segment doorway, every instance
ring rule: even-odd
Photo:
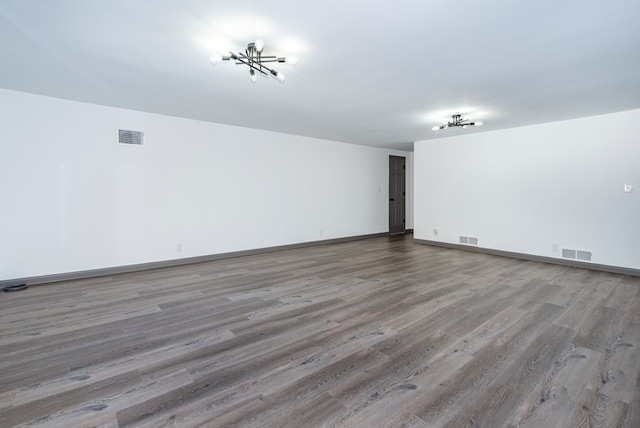
[[[389,234],[405,234],[405,208],[406,186],[406,157],[389,155]]]

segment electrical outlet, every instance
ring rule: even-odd
[[[436,228],[433,229],[433,234],[436,235],[438,235],[438,229]]]
[[[176,246],[176,251],[178,252],[182,252],[183,248],[183,244],[182,243],[178,243]]]

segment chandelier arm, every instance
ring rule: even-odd
[[[240,61],[244,64],[255,70],[260,72],[261,74],[268,75],[269,73],[274,74],[273,70],[261,64],[264,62],[277,62],[277,57],[273,56],[263,56],[258,52],[257,54],[250,49],[245,50],[246,54],[239,53],[239,58],[243,58],[247,61]],[[266,60],[263,58],[268,58]],[[262,70],[266,69],[267,71]],[[273,58],[275,59],[268,59]]]
[[[278,74],[277,71],[274,70],[268,67],[261,65],[260,64],[261,69],[267,70],[268,72],[268,73],[262,70],[260,70],[261,72],[262,73],[266,75],[271,74],[275,76],[279,75]]]
[[[240,55],[249,59],[253,62],[259,63],[264,62],[278,62],[278,59],[275,57],[264,57],[263,55],[259,60],[257,56],[248,56],[241,53],[240,54]]]
[[[252,69],[259,72],[264,75],[268,75],[270,74],[274,76],[278,76],[278,72],[275,70],[263,65],[259,64],[256,65],[254,62],[248,61],[244,61],[242,57],[238,57],[237,61],[239,61],[235,64],[239,64],[241,63],[246,65]]]
[[[250,69],[252,69],[261,73],[261,74],[268,75],[268,73],[261,69],[265,68],[271,72],[267,67],[261,66],[260,65],[256,66],[253,61],[250,60],[243,55],[241,54],[236,60],[236,65],[241,64],[247,65]]]
[[[249,61],[244,62],[243,60],[243,63],[247,65],[251,68],[259,72],[264,75],[268,75],[270,74],[277,77],[278,76],[278,72],[264,65],[262,65],[262,61],[257,61],[252,59],[252,58],[247,57],[245,58]],[[267,62],[276,62],[274,61],[264,61]]]

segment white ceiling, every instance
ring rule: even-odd
[[[0,87],[27,92],[118,107],[359,144],[411,150],[414,141],[535,124],[640,108],[640,1],[634,0],[589,1],[559,0],[518,1],[508,0],[415,1],[331,0],[312,2],[285,0],[0,0]],[[288,76],[285,84],[265,78],[252,85],[246,67],[227,62],[212,67],[207,58],[219,48],[240,51],[258,36],[265,41],[265,54],[296,56],[300,61],[298,66],[275,65]],[[486,124],[482,128],[451,129],[435,134],[430,128],[453,113],[469,113]]]

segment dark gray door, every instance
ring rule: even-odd
[[[406,161],[405,157],[395,156],[389,156],[389,234],[401,234],[405,232],[405,205]]]

